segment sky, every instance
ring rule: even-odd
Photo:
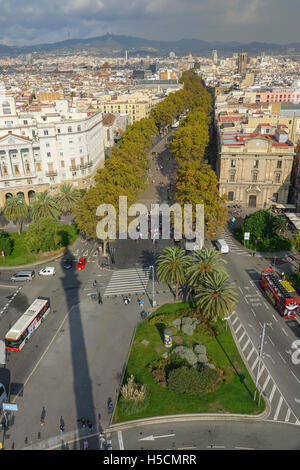
[[[176,40],[186,38],[195,38],[207,41],[236,41],[242,43],[257,41],[282,44],[300,42],[299,30],[300,0],[121,0],[0,0],[0,43],[8,45],[26,45],[48,43],[69,39],[101,36],[107,33],[125,35],[158,40]]]

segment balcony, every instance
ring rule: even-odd
[[[76,171],[80,169],[80,165],[73,165],[69,167],[69,170],[72,171]]]
[[[57,176],[58,173],[57,170],[50,170],[52,171],[46,172],[46,176],[48,177],[52,177]]]

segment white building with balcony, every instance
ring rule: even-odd
[[[22,112],[16,112],[14,98],[9,96],[1,96],[0,103],[0,207],[4,205],[6,197],[16,194],[23,194],[27,204],[35,193],[49,189],[54,192],[58,191],[61,184],[66,181],[79,189],[87,188],[92,184],[95,171],[104,165],[104,145],[102,121],[102,114],[98,112],[74,112],[68,108],[67,100],[57,100],[54,108],[48,108],[44,111]]]

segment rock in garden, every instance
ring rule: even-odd
[[[149,346],[149,341],[148,341],[145,339],[141,341],[141,343],[147,346],[148,344]]]
[[[179,330],[180,330],[181,326],[181,320],[180,318],[176,318],[171,324],[173,327]]]

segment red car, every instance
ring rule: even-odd
[[[87,262],[87,259],[83,257],[81,257],[78,262],[77,264],[77,268],[78,270],[82,270],[84,269]]]

